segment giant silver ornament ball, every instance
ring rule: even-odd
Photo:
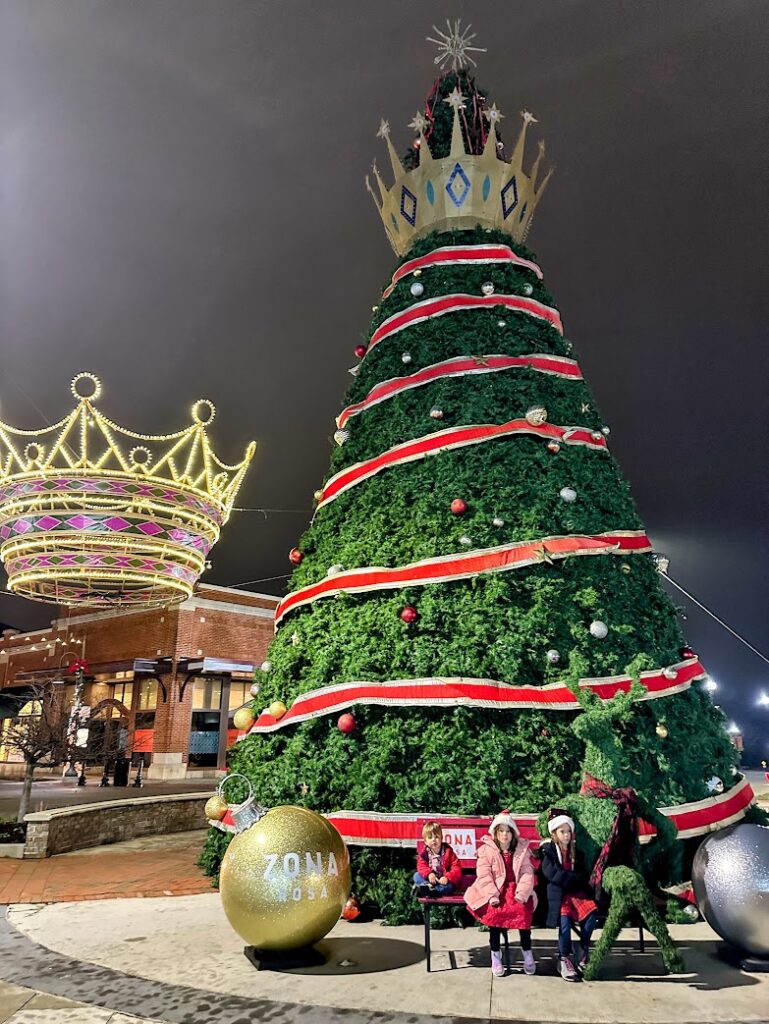
[[[696,852],[692,866],[692,882],[698,906],[707,923],[724,939],[741,950],[758,957],[769,957],[769,827],[746,823],[741,823],[714,833],[705,839]]]

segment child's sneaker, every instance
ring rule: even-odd
[[[523,960],[523,967],[525,975],[534,975],[536,972],[536,962],[532,950],[522,950]]]
[[[577,967],[582,973],[586,967],[588,963],[589,957],[589,948],[584,948],[580,953],[577,962]]]
[[[505,968],[502,962],[500,952],[496,951],[491,951],[491,970],[493,975],[497,977],[501,977],[505,975]]]
[[[579,975],[573,964],[571,957],[562,957],[560,960],[559,971],[562,978],[569,982],[577,982],[581,980]]]

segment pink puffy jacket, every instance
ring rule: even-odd
[[[494,896],[499,897],[506,876],[504,860],[501,852],[490,835],[484,835],[477,852],[476,879],[464,894],[465,901],[470,908],[477,910],[489,903]],[[536,907],[536,896],[534,892],[535,875],[528,849],[528,845],[524,840],[518,839],[513,849],[513,869],[516,881],[515,897],[523,903],[527,902],[530,896],[534,896]]]

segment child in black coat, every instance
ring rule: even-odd
[[[548,917],[545,925],[558,928],[558,936],[561,977],[570,982],[582,980],[577,968],[584,968],[588,958],[591,937],[597,922],[597,905],[593,900],[582,855],[576,848],[574,819],[554,808],[549,815],[548,830],[552,838],[541,845],[541,869],[547,883]],[[572,922],[578,923],[581,942],[581,953],[578,965],[574,965],[571,932]]]

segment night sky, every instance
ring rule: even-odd
[[[769,632],[767,271],[767,145],[769,10],[765,0],[547,0],[487,0],[482,4],[424,0],[0,0],[0,416],[18,427],[37,428],[70,409],[69,380],[79,370],[93,370],[104,382],[100,408],[119,423],[147,433],[186,426],[191,400],[208,396],[219,408],[212,434],[219,457],[234,462],[252,437],[260,446],[238,504],[290,511],[234,514],[214,554],[209,582],[280,594],[289,550],[309,519],[312,493],[322,480],[353,354],[395,260],[362,180],[374,158],[387,168],[384,146],[374,137],[381,117],[389,118],[399,152],[411,141],[407,126],[435,77],[431,25],[462,15],[479,35],[478,80],[508,116],[502,130],[509,144],[525,106],[539,118],[529,146],[543,136],[556,171],[529,237],[611,433],[610,441],[657,548],[671,555],[670,575],[768,654]],[[769,690],[769,667],[684,599],[687,636],[720,685],[716,700],[746,730],[751,761],[769,755],[769,709],[754,706],[762,689]],[[0,619],[25,629],[48,623],[53,609],[0,594]]]

